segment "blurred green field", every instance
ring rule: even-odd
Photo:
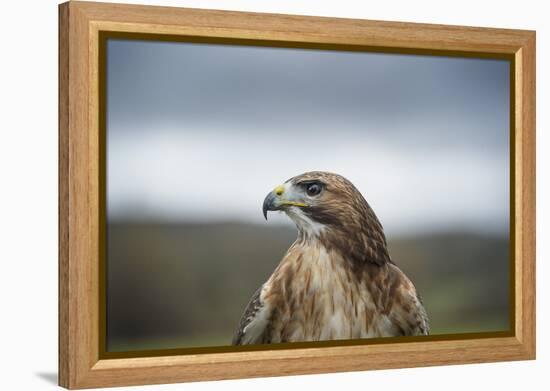
[[[297,235],[295,230],[286,226],[255,225],[238,223],[186,224],[143,222],[110,222],[108,226],[107,255],[107,351],[124,351],[188,347],[229,345],[243,310],[252,294],[269,276]],[[391,257],[411,278],[421,295],[429,315],[432,334],[460,333],[507,330],[509,326],[509,271],[508,238],[504,236],[479,235],[459,231],[425,235],[388,238]]]

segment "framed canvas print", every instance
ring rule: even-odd
[[[535,32],[528,31],[80,2],[59,5],[59,328],[59,383],[67,389],[529,359],[535,359]]]

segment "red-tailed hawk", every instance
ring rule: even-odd
[[[254,294],[243,315],[233,341],[235,345],[364,338],[415,335],[426,335],[429,331],[427,314],[412,283],[390,258],[382,226],[367,202],[351,182],[339,175],[323,172],[309,172],[290,179],[269,193],[263,202],[263,213],[267,220],[267,211],[284,211],[296,224],[299,231],[297,240],[293,243],[272,275]]]

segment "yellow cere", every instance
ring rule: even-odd
[[[283,194],[284,192],[284,186],[282,185],[277,186],[274,190],[275,194],[279,196]]]

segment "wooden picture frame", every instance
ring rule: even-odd
[[[535,32],[531,31],[297,16],[97,3],[70,1],[59,6],[59,385],[70,389],[302,374],[531,359],[535,359]],[[184,354],[154,355],[138,357],[106,356],[101,347],[105,337],[101,331],[104,307],[102,252],[105,218],[103,213],[105,189],[102,178],[105,167],[103,119],[105,115],[101,94],[103,73],[99,67],[105,34],[134,34],[168,40],[189,40],[203,42],[238,42],[257,45],[461,56],[505,58],[511,60],[511,208],[512,294],[511,332],[467,336],[461,335],[424,338],[407,337],[358,343],[283,346],[278,348],[242,349],[230,348],[218,351],[189,351]]]

